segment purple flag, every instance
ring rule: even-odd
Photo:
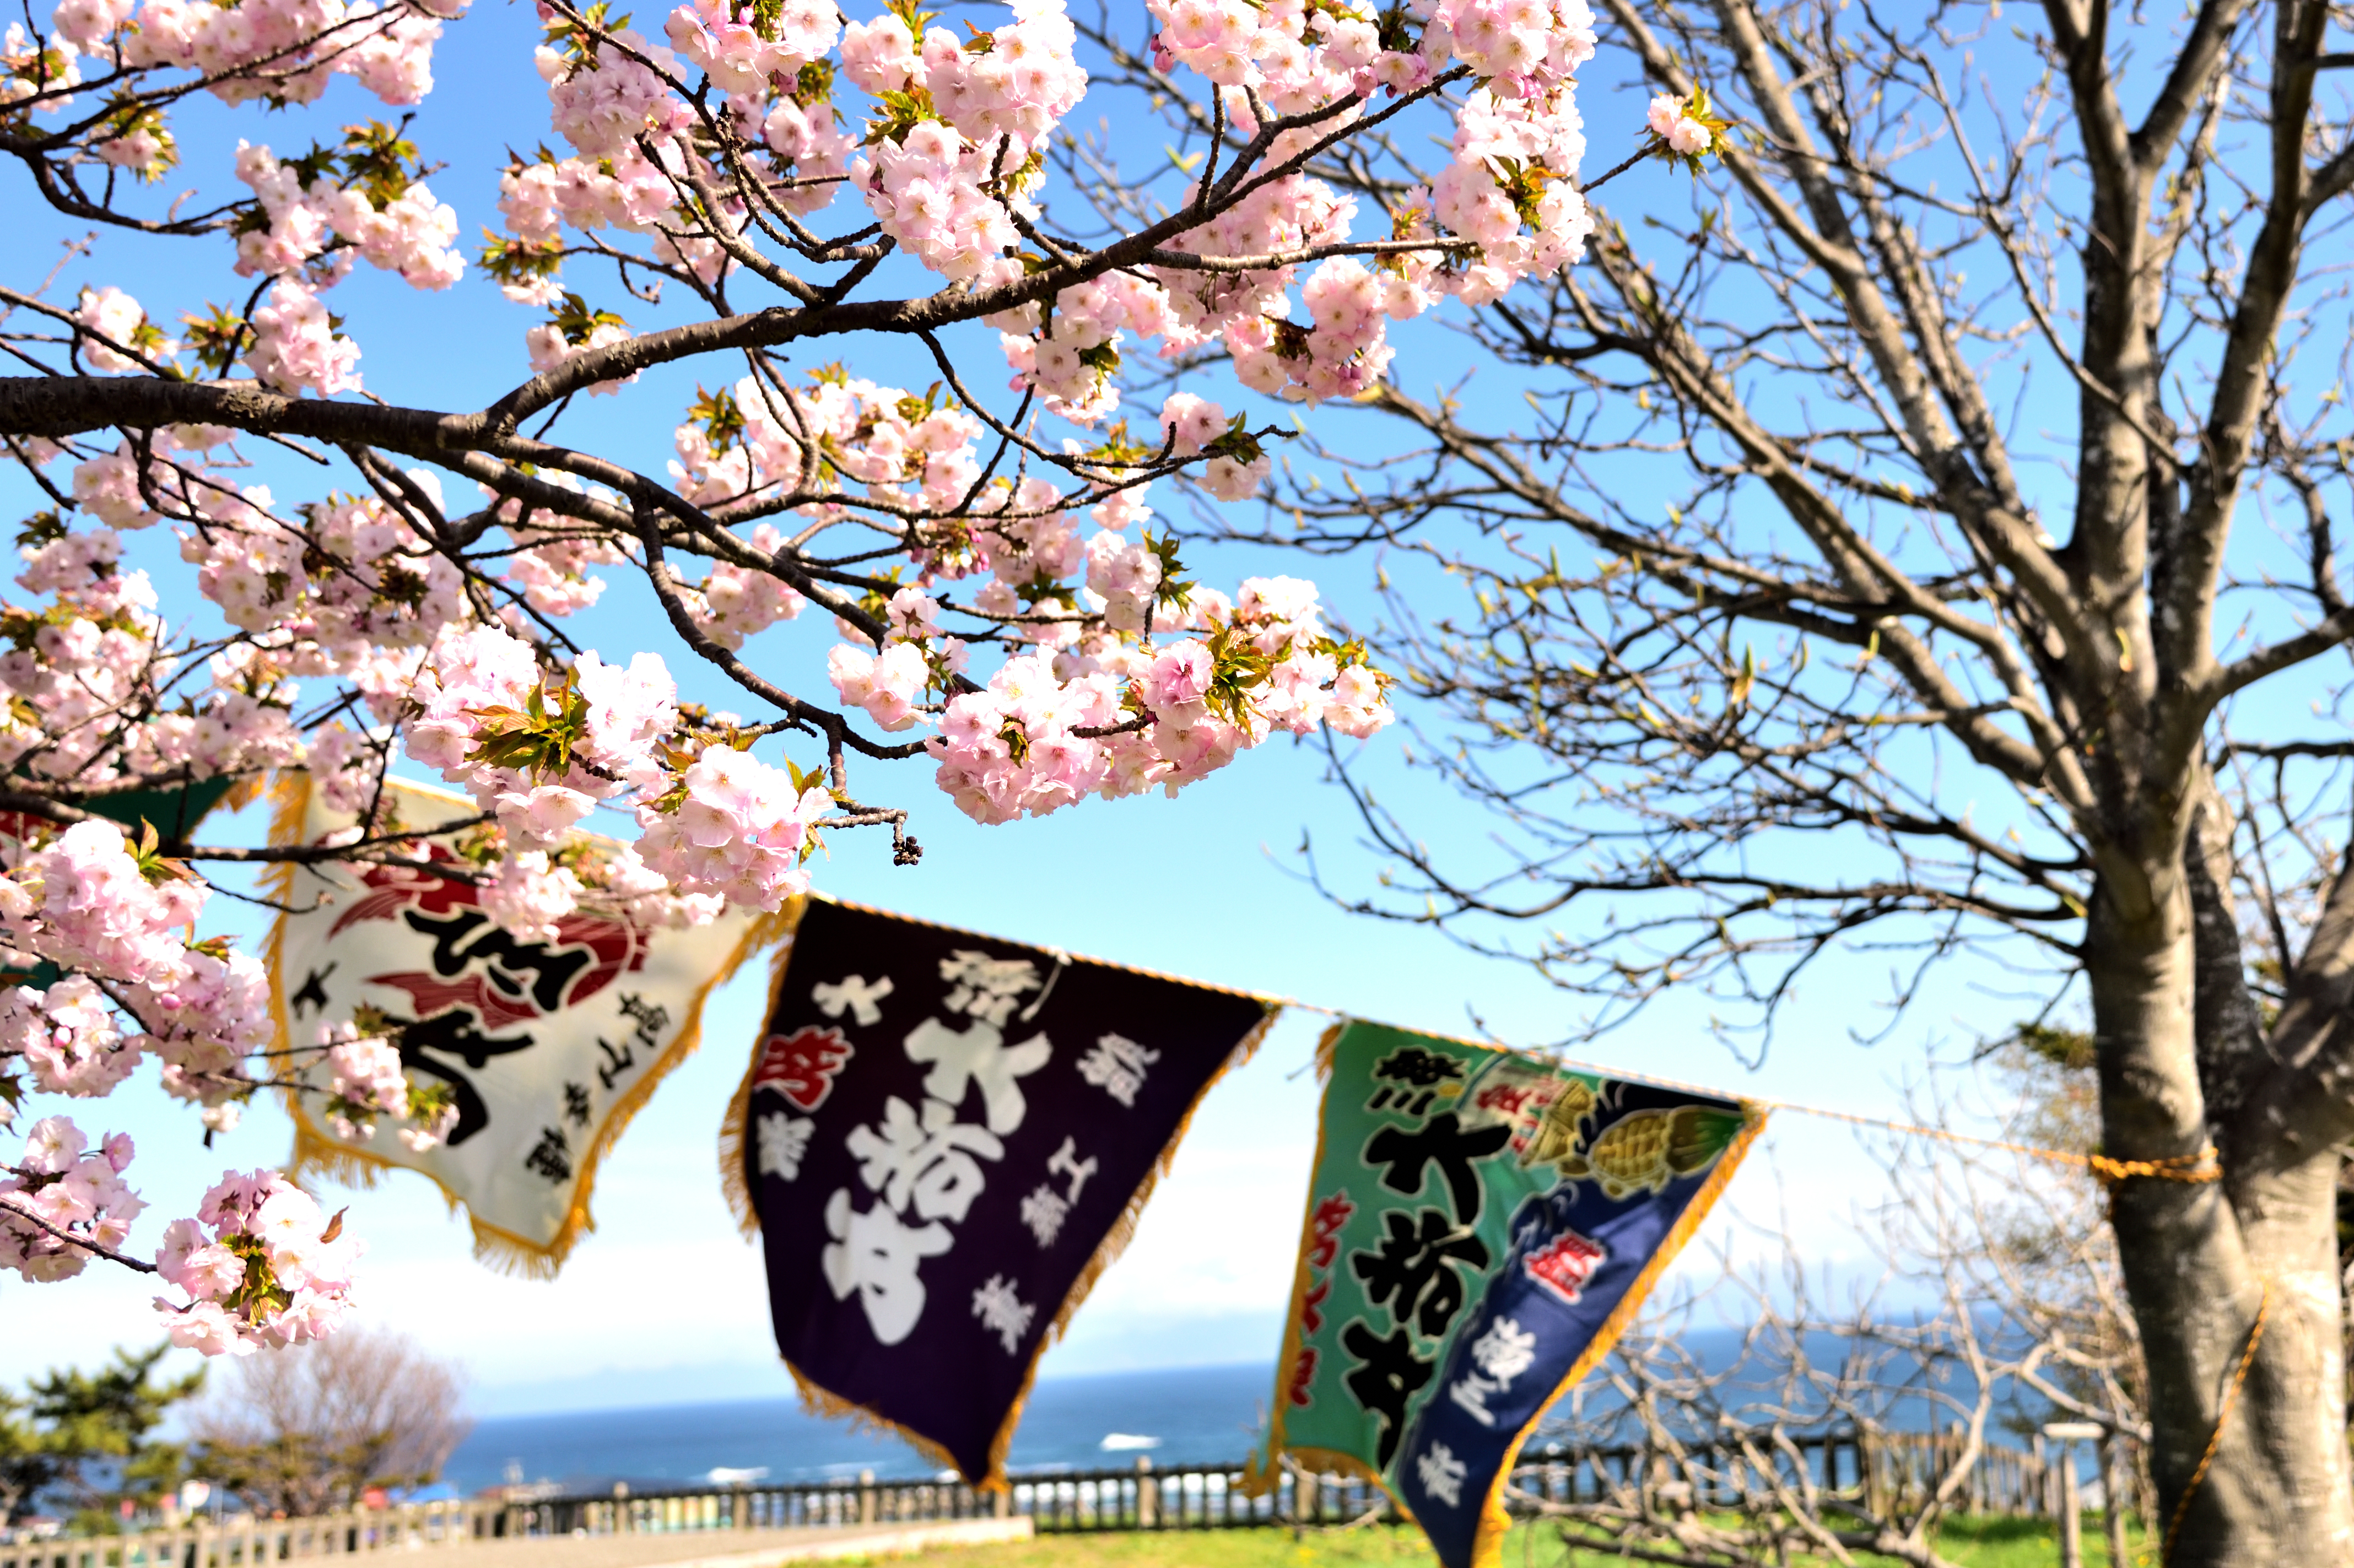
[[[1039,1355],[1121,1247],[1201,1095],[1255,1046],[1274,1010],[1260,999],[812,898],[780,963],[770,1012],[723,1140],[731,1185],[739,1177],[763,1238],[779,1350],[820,1408],[855,1410],[886,1424],[976,1483],[996,1481]]]

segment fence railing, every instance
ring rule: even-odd
[[[1959,1460],[1963,1446],[1960,1434],[1872,1434],[1838,1431],[1789,1436],[1781,1443],[1695,1445],[1677,1453],[1659,1448],[1557,1446],[1526,1457],[1516,1469],[1506,1506],[1530,1512],[1545,1504],[1596,1502],[1641,1489],[1692,1507],[1730,1507],[1770,1489],[1769,1468],[1789,1482],[1802,1480],[1825,1491],[1849,1496],[1874,1509],[1917,1504]],[[1955,1501],[1955,1511],[2012,1517],[2041,1517],[2053,1513],[2053,1469],[2038,1454],[1985,1443]]]
[[[1016,1474],[1002,1492],[937,1479],[707,1487],[447,1501],[277,1521],[244,1518],[128,1534],[0,1544],[0,1568],[254,1568],[300,1559],[459,1546],[494,1540],[867,1525],[1026,1515],[1040,1531],[1160,1531],[1336,1524],[1399,1519],[1386,1493],[1361,1478],[1288,1468],[1266,1495],[1246,1496],[1241,1464],[1156,1466],[1147,1457],[1129,1468]],[[1729,1503],[1756,1479],[1753,1455],[1725,1446],[1692,1448],[1681,1465],[1656,1450],[1556,1445],[1523,1454],[1504,1496],[1507,1507],[1525,1514],[1553,1505],[1597,1500],[1636,1484],[1681,1487],[1694,1507]],[[1958,1457],[1958,1436],[1826,1433],[1792,1437],[1774,1464],[1802,1467],[1813,1486],[1882,1502],[1917,1497]],[[2052,1469],[2039,1455],[1988,1444],[1974,1465],[1961,1508],[1971,1512],[2038,1517],[2052,1512]]]
[[[56,1538],[0,1545],[0,1568],[249,1568],[289,1560],[457,1544],[511,1534],[514,1506],[497,1499],[413,1504],[292,1520],[268,1520],[247,1515],[120,1535]]]

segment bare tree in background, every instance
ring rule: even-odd
[[[1946,1568],[1940,1535],[1956,1514],[2051,1506],[2044,1470],[2024,1454],[2033,1428],[2052,1418],[2102,1426],[2112,1562],[2129,1563],[2128,1511],[2151,1523],[2138,1462],[2147,1438],[2139,1353],[2097,1187],[2080,1168],[1905,1135],[1881,1150],[1888,1198],[1859,1215],[1861,1251],[1884,1273],[1839,1285],[1813,1278],[1787,1224],[1765,1229],[1765,1248],[1719,1244],[1718,1266],[1655,1305],[1525,1457],[1560,1452],[1554,1474],[1513,1500],[1553,1523],[1564,1544],[1581,1552],[1701,1568],[1778,1568],[1797,1557],[1847,1562],[1866,1552],[1925,1568]],[[2011,1134],[2065,1148],[2090,1062],[2070,1062],[2050,1034],[2006,1047],[1990,1075]],[[1937,1127],[1972,1118],[1941,1097],[1924,1118]],[[1741,1324],[1736,1345],[1705,1333],[1712,1319]],[[1825,1439],[1861,1450],[1854,1458],[1827,1457]],[[1575,1496],[1562,1464],[1585,1464]]]
[[[212,1394],[190,1417],[198,1472],[228,1487],[258,1511],[303,1517],[349,1508],[370,1488],[412,1486],[432,1481],[472,1425],[461,1413],[462,1380],[454,1366],[432,1358],[407,1336],[385,1329],[347,1329],[329,1339],[294,1350],[261,1352],[224,1368]]]
[[[1390,657],[1423,695],[1424,762],[1497,821],[1495,841],[1358,800],[1388,866],[1381,891],[1335,890],[1352,906],[1530,959],[1608,1027],[1672,989],[1761,1048],[1782,1006],[1828,953],[1893,954],[1897,1003],[1956,956],[2012,989],[2012,1019],[2081,997],[2096,1046],[2101,1150],[2167,1171],[2118,1185],[2110,1212],[2145,1368],[2161,1511],[2190,1497],[2175,1563],[2343,1563],[2354,1553],[2334,1193],[2354,1106],[2354,868],[2349,868],[2345,650],[2354,621],[2335,543],[2354,469],[2348,389],[2349,7],[2318,0],[1864,5],[1840,0],[1600,0],[1604,54],[1583,69],[1599,104],[1639,83],[1688,101],[1703,88],[1734,144],[1695,175],[1656,159],[1599,191],[1593,251],[1544,292],[1476,312],[1451,391],[1423,391],[1433,356],[1407,344],[1353,447],[1293,450],[1297,481],[1257,536],[1310,549],[1390,552]],[[1329,171],[1394,211],[1422,198],[1363,165]],[[1639,126],[1594,122],[1591,169],[1637,150]],[[1128,37],[1126,70],[1149,80],[1150,53]]]

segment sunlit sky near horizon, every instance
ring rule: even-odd
[[[1539,1045],[1571,1033],[1578,1009],[1526,968],[1476,957],[1429,930],[1352,917],[1286,871],[1305,831],[1336,887],[1369,888],[1379,867],[1355,842],[1354,813],[1315,748],[1276,742],[1177,799],[1088,803],[1044,821],[983,830],[960,818],[918,768],[870,776],[861,794],[917,807],[922,865],[896,870],[880,837],[839,834],[817,877],[825,891],[924,917],[1426,1028]],[[700,1050],[659,1091],[601,1168],[596,1224],[557,1281],[517,1280],[473,1262],[467,1228],[421,1177],[402,1173],[349,1196],[351,1229],[367,1239],[364,1309],[466,1364],[482,1413],[790,1393],[769,1339],[759,1255],[735,1230],[716,1181],[716,1130],[757,1028],[763,975],[749,971],[712,1000]],[[1311,1049],[1325,1016],[1296,1010],[1210,1097],[1127,1255],[1106,1275],[1045,1373],[1274,1359],[1315,1129]],[[1773,1050],[1754,1072],[1710,1036],[1701,1006],[1673,1000],[1577,1053],[1596,1064],[1865,1114],[1896,1114],[1927,1050],[1952,1057],[2016,1017],[2017,1002],[1977,990],[1960,969],[1937,980],[1903,1027],[1876,1048],[1852,1037],[1882,1028],[1886,961],[1850,957],[1827,967],[1797,994]],[[525,373],[521,339],[535,318],[474,273],[449,295],[421,298],[365,269],[332,302],[353,319],[371,390],[431,407],[473,407]],[[528,9],[486,4],[445,37],[416,135],[452,166],[432,181],[471,236],[493,222],[499,147],[529,148],[546,134]],[[1702,1277],[1708,1244],[1787,1223],[1808,1260],[1857,1280],[1874,1271],[1848,1223],[1878,1195],[1878,1168],[1848,1127],[1785,1115],[1757,1150],[1683,1274]],[[276,1163],[290,1147],[286,1118],[263,1104],[207,1152],[192,1115],[164,1101],[149,1071],[84,1121],[138,1138],[140,1185],[154,1203],[133,1243],[143,1247],[228,1164]],[[156,1337],[147,1280],[97,1268],[62,1287],[0,1283],[0,1383]],[[228,283],[223,241],[123,245],[107,238],[107,265],[73,261],[60,285],[122,283],[162,316],[196,308]],[[559,432],[583,447],[605,443],[658,471],[692,369],[582,404]],[[1188,561],[1216,583],[1270,567],[1318,577],[1344,614],[1370,615],[1372,560],[1312,563],[1235,550]],[[199,106],[181,132],[216,185],[238,134],[292,148],[312,133],[296,116],[231,115]],[[1446,832],[1477,835],[1397,764],[1394,732],[1355,750],[1382,794]],[[608,654],[641,647],[650,600],[622,582],[583,624]],[[750,653],[813,683],[830,635],[813,618],[756,641]],[[1414,387],[1460,376],[1461,349],[1434,326],[1402,336],[1397,376]],[[8,250],[20,272],[71,230],[13,194]],[[848,345],[858,373],[922,386],[930,374],[892,343]],[[1588,95],[1586,111],[1598,147],[1631,135],[1642,101]],[[192,613],[188,580],[164,537],[138,539],[174,613]],[[316,124],[381,113],[338,83]],[[206,836],[253,842],[262,832],[257,811],[213,823]],[[682,671],[691,695],[733,706],[713,681]],[[309,483],[282,458],[266,474],[299,496]],[[20,514],[38,503],[13,475],[0,488]],[[252,911],[218,907],[223,928],[253,930]],[[1678,177],[1653,166],[1626,182]]]

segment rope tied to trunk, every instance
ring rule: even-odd
[[[2152,1160],[2124,1160],[2095,1153],[2086,1157],[2086,1164],[2094,1176],[2105,1186],[2113,1187],[2130,1178],[2151,1178],[2197,1183],[2220,1181],[2222,1174],[2216,1147],[2210,1143],[2195,1153]]]
[[[2216,1422],[2203,1453],[2172,1514],[2160,1552],[2160,1568],[2171,1563],[2174,1546],[2190,1504],[2217,1457],[2228,1419],[2250,1372],[2263,1339],[2269,1308],[2269,1280],[2260,1280],[2260,1300],[2240,1362],[2220,1403]]]

